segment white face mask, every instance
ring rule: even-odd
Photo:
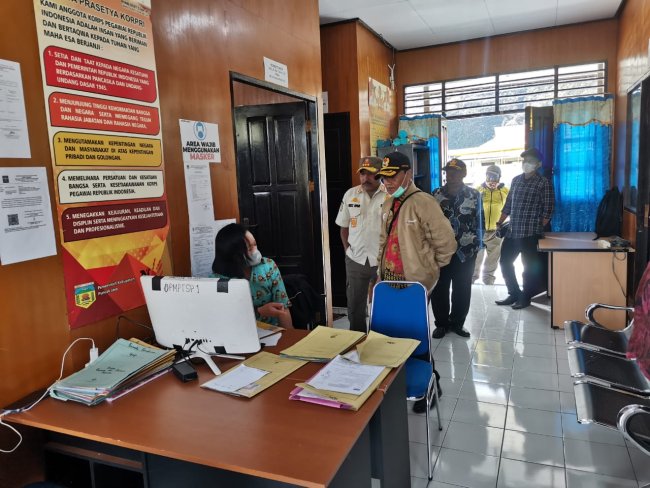
[[[246,256],[246,261],[249,266],[255,266],[261,263],[262,259],[262,255],[258,249],[255,249],[250,255]]]
[[[533,172],[537,169],[537,164],[535,163],[529,163],[527,162],[522,164],[523,172],[527,174],[529,174]]]

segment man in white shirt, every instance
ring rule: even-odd
[[[374,157],[361,158],[359,170],[360,184],[350,189],[344,194],[335,223],[341,227],[340,234],[346,254],[346,280],[348,315],[351,330],[367,332],[367,303],[369,287],[377,280],[377,260],[381,219],[381,207],[387,195],[379,186],[381,181],[375,179],[375,175],[381,167],[382,160]]]

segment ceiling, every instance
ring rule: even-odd
[[[350,19],[359,18],[395,48],[401,50],[542,28],[610,18],[614,17],[623,0],[319,0],[320,20],[321,25]]]

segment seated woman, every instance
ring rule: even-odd
[[[275,262],[269,258],[263,258],[257,247],[256,242],[252,234],[241,225],[232,223],[222,228],[217,234],[215,241],[215,258],[213,264],[213,277],[222,278],[243,278],[249,280],[252,298],[257,320],[274,325],[279,325],[286,328],[293,328],[291,316],[288,308],[289,302],[285,287],[279,270]]]

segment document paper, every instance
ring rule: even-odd
[[[358,362],[364,364],[368,364],[392,367],[396,367],[406,361],[420,343],[420,341],[402,338],[394,338],[370,331],[365,341],[357,345],[357,349],[359,356]]]
[[[318,326],[307,336],[297,343],[281,352],[283,356],[293,357],[310,361],[316,361],[325,362],[332,359],[350,347],[365,335],[361,332],[337,329],[323,326]]]
[[[225,374],[218,376],[200,386],[227,393],[233,393],[240,389],[245,387],[257,381],[270,372],[258,369],[249,367],[244,364],[240,365],[230,370]]]
[[[0,60],[0,158],[31,158],[25,108],[23,88],[19,63],[6,60]]]
[[[46,169],[42,167],[8,167],[0,168],[0,260],[3,265],[49,256],[56,254],[56,248]]]
[[[314,376],[307,384],[312,387],[317,389],[357,395],[364,393],[384,370],[382,366],[365,365],[353,362],[343,358],[341,356],[337,356]]]

